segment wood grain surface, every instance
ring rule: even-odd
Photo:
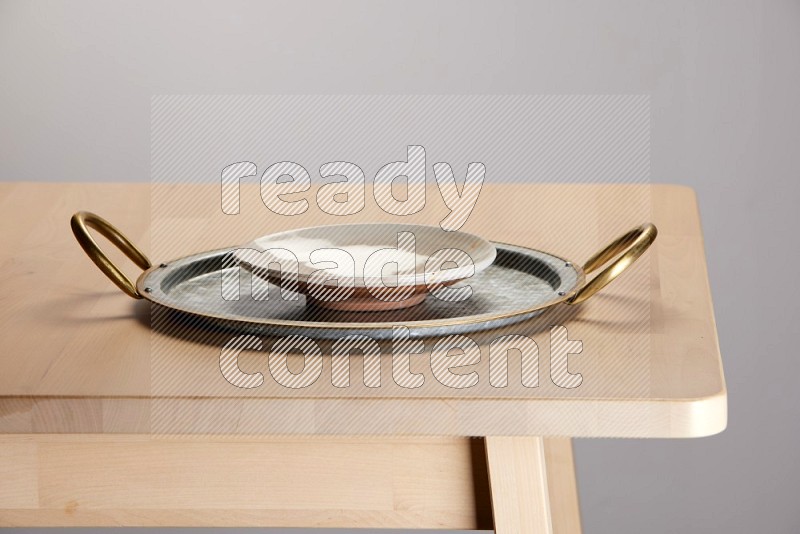
[[[178,328],[151,329],[149,303],[127,298],[93,266],[71,236],[68,217],[77,210],[90,210],[112,221],[157,263],[197,252],[247,242],[256,236],[301,226],[368,221],[398,221],[368,202],[364,212],[345,218],[322,214],[312,201],[307,214],[285,218],[267,211],[259,197],[257,184],[242,186],[240,215],[232,216],[221,213],[218,185],[82,184],[0,184],[0,205],[5,219],[0,257],[3,267],[0,354],[0,433],[198,433],[372,435],[402,434],[648,437],[696,437],[720,432],[726,425],[726,396],[695,196],[688,188],[659,185],[486,185],[465,230],[489,239],[542,249],[580,263],[617,235],[648,220],[659,226],[659,237],[651,250],[617,281],[578,307],[560,306],[534,320],[476,337],[482,346],[482,361],[473,368],[482,379],[473,389],[455,390],[436,383],[427,357],[434,341],[426,341],[426,354],[412,357],[413,367],[426,376],[426,386],[411,392],[392,383],[389,364],[384,366],[384,388],[365,388],[356,371],[350,388],[331,387],[329,345],[320,344],[326,359],[320,381],[299,392],[268,383],[258,389],[242,390],[226,382],[219,370],[219,355],[226,336]],[[500,334],[528,334],[540,345],[540,387],[521,387],[518,363],[510,362],[508,388],[490,387],[486,344]],[[570,339],[582,340],[583,352],[569,358],[570,372],[582,374],[582,385],[573,389],[558,388],[550,379],[549,328],[556,323],[567,327]],[[429,190],[429,206],[407,222],[437,224],[447,212],[436,189]],[[267,370],[267,349],[243,354],[239,364],[250,372]],[[119,252],[105,249],[134,278],[137,271]]]
[[[249,440],[244,438],[154,438],[138,435],[54,435],[0,436],[0,526],[239,526],[492,529],[492,519],[482,439],[463,438],[367,439],[302,437]]]

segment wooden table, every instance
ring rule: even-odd
[[[0,206],[4,215],[0,323],[0,526],[232,526],[387,527],[493,529],[500,533],[581,531],[570,437],[698,437],[721,432],[726,426],[726,396],[695,196],[688,188],[660,185],[487,185],[465,229],[490,239],[529,246],[581,262],[624,230],[651,219],[661,231],[653,248],[616,282],[578,307],[561,307],[519,326],[547,348],[549,325],[560,324],[583,343],[583,352],[570,360],[570,372],[581,372],[584,382],[574,390],[556,387],[548,378],[549,362],[541,357],[539,388],[491,388],[485,379],[467,393],[437,387],[426,370],[432,387],[412,396],[401,389],[334,388],[323,380],[303,393],[272,387],[240,391],[221,378],[217,335],[151,329],[149,304],[126,297],[94,268],[72,238],[68,222],[73,211],[92,210],[116,224],[158,264],[190,253],[246,242],[250,237],[297,226],[393,219],[373,205],[346,220],[324,215],[314,205],[301,217],[277,217],[261,206],[256,186],[243,187],[241,213],[232,219],[220,211],[218,185],[84,184],[0,184]],[[428,207],[413,221],[436,224],[446,212],[434,189]],[[264,370],[266,353],[253,352],[239,362],[245,367]],[[475,368],[483,378],[489,375],[484,357]],[[108,254],[134,272],[115,251]],[[425,355],[415,361],[424,371]]]

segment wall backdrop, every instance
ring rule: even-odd
[[[798,457],[800,394],[796,378],[800,368],[795,342],[800,297],[797,280],[800,172],[800,3],[796,1],[557,2],[535,1],[460,1],[192,2],[0,1],[0,180],[63,181],[148,181],[150,166],[150,103],[152,94],[321,94],[649,94],[652,112],[651,181],[687,184],[698,191],[717,319],[729,391],[729,428],[722,435],[696,440],[576,440],[576,455],[584,524],[587,534],[649,532],[797,533],[800,529],[800,461]]]

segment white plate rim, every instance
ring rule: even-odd
[[[474,265],[427,272],[416,272],[398,276],[398,287],[418,286],[433,282],[445,283],[469,278],[490,266],[496,259],[496,248],[491,242],[475,234],[462,231],[446,231],[435,225],[377,222],[369,223],[349,223],[296,228],[261,236],[237,248],[234,252],[234,257],[246,270],[255,270],[272,274],[280,274],[269,263],[258,265],[250,261],[248,250],[255,250],[262,252],[267,249],[258,244],[259,241],[280,239],[302,231],[306,231],[339,229],[345,231],[358,227],[373,226],[395,227],[399,230],[412,231],[416,229],[441,232],[443,237],[442,246],[438,249],[454,248],[446,243],[447,236],[458,236],[462,239],[474,242],[476,248],[483,249],[484,254],[478,260],[470,253]],[[380,277],[340,277],[340,280],[349,280],[357,287],[381,287],[383,283]],[[306,283],[310,275],[320,269],[301,260],[298,266],[298,282]],[[391,244],[386,246],[376,246],[375,250],[390,248]]]

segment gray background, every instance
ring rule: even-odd
[[[628,532],[800,532],[800,476],[797,374],[800,364],[794,350],[795,321],[798,316],[796,209],[800,171],[800,3],[794,2],[411,2],[354,1],[304,2],[44,2],[0,1],[0,179],[48,181],[145,181],[149,179],[150,96],[170,93],[650,93],[652,113],[651,180],[687,184],[697,189],[703,218],[710,274],[729,391],[730,428],[719,436],[696,440],[578,440],[576,450],[585,531],[590,534]]]

